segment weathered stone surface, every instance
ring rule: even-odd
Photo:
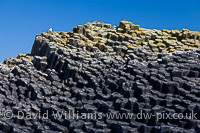
[[[0,111],[11,110],[14,116],[10,119],[4,119],[0,117],[0,131],[5,132],[83,132],[98,132],[102,133],[119,132],[192,132],[199,132],[200,108],[199,104],[200,100],[200,52],[196,46],[199,46],[199,32],[193,32],[185,29],[181,31],[171,30],[150,30],[142,28],[138,25],[125,21],[121,21],[119,27],[97,21],[75,27],[72,32],[55,32],[43,33],[37,36],[32,48],[31,54],[19,54],[17,58],[6,59],[0,66]],[[166,119],[156,120],[156,118],[147,119],[143,118],[118,119],[115,115],[114,119],[110,119],[105,115],[119,113],[123,114],[131,113],[135,118],[141,111],[144,113],[151,113],[155,115],[164,111],[170,113],[183,113],[184,117],[193,111],[197,114],[197,119]],[[39,112],[43,115],[48,111],[47,115],[48,119],[21,119],[17,118],[17,113],[20,112],[35,114]],[[79,118],[73,119],[72,111],[78,112],[78,116],[82,113],[99,113],[101,119],[94,118],[88,119]],[[66,111],[68,115],[59,119],[53,117],[54,113]]]

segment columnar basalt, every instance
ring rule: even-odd
[[[182,31],[174,30],[154,30],[146,29],[127,21],[121,21],[119,25],[114,26],[96,21],[95,22],[77,26],[70,32],[50,32],[37,35],[30,54],[20,54],[15,58],[6,59],[0,66],[0,98],[1,102],[0,129],[3,132],[72,132],[76,133],[87,132],[109,133],[112,132],[126,133],[131,132],[189,132],[200,132],[199,122],[200,118],[200,33],[191,31],[184,29]],[[183,118],[179,119],[173,118],[164,118],[158,119],[157,114],[163,114],[163,112],[168,114],[181,113]],[[132,118],[117,118],[109,119],[109,114],[131,114]],[[89,113],[98,114],[97,118],[85,119],[80,115]],[[138,118],[137,115],[142,112],[145,114],[153,114],[150,119],[142,117]],[[55,117],[55,113],[60,113],[64,111],[67,115],[60,118]],[[6,120],[5,111],[12,111],[12,117]],[[41,117],[28,119],[28,114],[39,114]],[[196,115],[193,119],[186,118],[188,113]],[[70,111],[73,111],[79,115],[74,118]],[[19,117],[20,112],[24,117]],[[40,118],[47,114],[46,118]]]

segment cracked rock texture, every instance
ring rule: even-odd
[[[96,21],[96,22],[79,25],[70,32],[50,32],[37,35],[30,54],[19,54],[17,58],[6,59],[0,66],[0,128],[0,132],[21,133],[39,132],[50,133],[60,132],[69,133],[80,133],[84,132],[93,133],[135,133],[139,132],[164,133],[169,133],[173,132],[180,133],[191,133],[200,132],[200,33],[191,31],[184,29],[182,31],[174,30],[155,30],[146,29],[127,21],[121,21],[119,25],[114,26]],[[183,119],[157,119],[155,116],[150,119],[140,118],[135,117],[141,112],[154,115],[165,112],[169,114],[180,113],[183,115]],[[116,118],[110,119],[105,115],[110,114],[129,114],[133,115],[136,119]],[[78,118],[77,115],[85,114],[90,113],[102,114],[99,119],[90,119]],[[55,113],[66,112],[67,117],[55,118]],[[195,115],[195,119],[186,119],[186,115],[190,113]],[[72,114],[69,112],[73,110],[76,114],[76,118],[71,119]],[[37,117],[28,119],[28,114],[35,115],[39,114]],[[4,118],[9,115],[8,110],[12,116],[8,119]],[[18,114],[24,114],[24,119],[20,118]],[[47,119],[39,118],[46,114]]]

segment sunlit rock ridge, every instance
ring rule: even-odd
[[[36,36],[31,52],[28,54],[20,54],[15,58],[5,59],[3,63],[0,63],[0,131],[3,132],[25,133],[53,132],[79,133],[83,132],[96,133],[126,133],[135,132],[167,133],[176,132],[180,133],[185,132],[200,132],[200,36],[200,32],[185,29],[181,30],[166,30],[146,29],[127,21],[121,21],[119,25],[106,24],[102,22],[94,21],[96,22],[79,25],[69,32],[63,32],[49,31]],[[58,118],[54,114],[61,113],[62,117]],[[146,114],[151,115],[151,118],[144,118]],[[139,116],[142,112],[143,117]],[[110,115],[113,115],[112,120]],[[173,114],[179,114],[179,116]]]

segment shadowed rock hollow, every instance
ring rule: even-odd
[[[146,29],[127,21],[121,21],[119,26],[114,26],[96,21],[96,22],[79,25],[70,32],[50,32],[37,35],[30,54],[19,54],[17,58],[6,59],[0,66],[0,123],[0,132],[24,133],[37,132],[70,132],[79,133],[83,132],[108,133],[153,132],[151,133],[190,132],[200,132],[200,44],[200,33],[191,31],[184,29],[182,31],[174,30],[154,30]],[[115,115],[114,119],[108,118],[110,114],[124,115],[131,114],[131,118],[124,117],[119,118]],[[150,119],[138,117],[140,112],[153,115]],[[159,118],[158,114],[164,113],[170,114],[170,118]],[[60,118],[55,117],[55,113],[63,113]],[[97,116],[85,119],[89,113]],[[187,114],[196,114],[192,119],[188,118]],[[177,113],[181,114],[181,118],[174,117],[172,116]],[[10,114],[12,114],[9,119],[5,119]]]

